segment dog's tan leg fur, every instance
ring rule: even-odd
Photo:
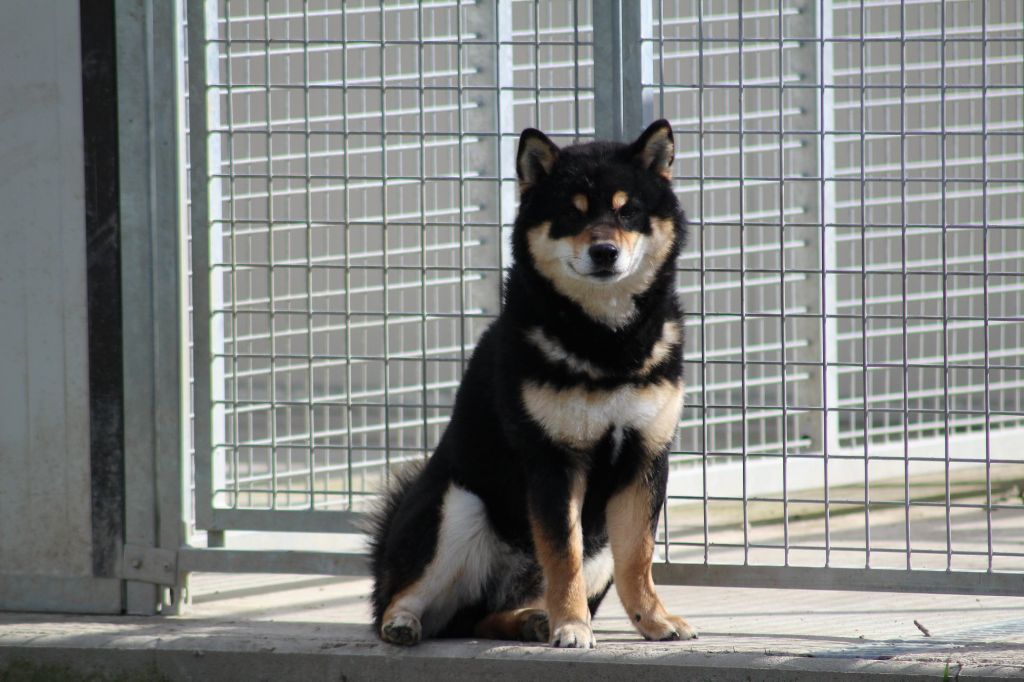
[[[681,617],[670,615],[663,606],[657,594],[651,572],[654,544],[651,526],[652,503],[650,489],[641,481],[637,481],[615,495],[609,502],[607,509],[608,532],[614,560],[614,578],[618,594],[628,616],[635,627],[646,639],[657,640],[690,639],[696,637],[696,630]]]
[[[543,609],[535,608],[522,608],[490,614],[477,623],[474,629],[474,634],[477,638],[528,641],[547,642],[550,636],[549,623],[547,615]]]
[[[575,648],[592,648],[596,644],[590,625],[590,615],[587,599],[587,587],[583,571],[583,546],[581,520],[580,516],[585,488],[585,481],[579,476],[569,490],[568,513],[569,538],[552,538],[549,531],[535,519],[530,518],[537,558],[542,568],[546,581],[545,601],[549,619],[551,643],[557,646]]]

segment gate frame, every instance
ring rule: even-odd
[[[214,425],[212,385],[218,370],[212,366],[211,295],[216,295],[219,286],[208,278],[211,249],[218,249],[219,232],[210,229],[211,185],[208,176],[208,159],[219,158],[218,140],[208,139],[207,112],[219,110],[218,94],[209,91],[205,69],[219,62],[215,47],[207,43],[209,11],[207,0],[185,0],[189,24],[190,140],[193,235],[207,237],[192,240],[193,290],[195,353],[195,449],[205,464],[196,467],[196,525],[210,533],[210,547],[222,544],[224,530],[317,531],[343,532],[357,530],[361,514],[349,511],[247,510],[216,509],[212,506]],[[670,563],[666,560],[654,565],[654,579],[663,584],[1007,595],[1024,595],[1024,574],[941,570],[730,565]],[[624,139],[640,131],[653,110],[652,0],[593,0],[595,72],[615,74],[619,78],[595,79],[595,116],[598,137]],[[367,567],[363,554],[305,551],[241,550],[182,546],[165,556],[174,569],[137,579],[179,586],[188,572],[273,572],[345,575],[365,575]],[[836,432],[826,402],[808,427],[812,440],[822,443],[826,472]],[[824,143],[830,90],[819,87],[819,139]],[[822,344],[820,380],[824,389],[836,387],[827,349]],[[816,17],[821,31],[831,30],[831,3],[826,1],[824,14]],[[831,153],[824,144],[814,151],[816,164],[831,165]],[[817,188],[822,205],[830,204],[828,182]],[[819,246],[824,270],[829,259],[827,239]],[[830,321],[824,306],[820,332],[826,336]],[[819,59],[832,47],[830,41],[820,40]],[[819,219],[825,222],[824,211],[818,211]]]
[[[177,99],[166,94],[180,92],[181,7],[178,1],[156,2],[149,0],[115,0],[119,180],[120,186],[121,269],[124,399],[124,492],[125,536],[119,576],[125,580],[125,612],[132,614],[178,614],[185,599],[185,577],[176,570],[176,552],[187,542],[183,439],[187,429],[187,382],[183,380],[183,349],[187,348],[182,309],[184,279],[181,269],[184,237],[181,192],[184,169],[180,147],[183,118]]]

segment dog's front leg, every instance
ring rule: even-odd
[[[651,570],[654,548],[654,529],[664,501],[667,467],[664,454],[653,465],[653,471],[638,478],[612,497],[607,507],[607,521],[609,538],[613,553],[615,585],[626,612],[636,628],[646,638],[652,640],[675,640],[696,638],[696,630],[682,618],[668,613],[656,592]]]
[[[536,471],[531,479],[529,501],[531,527],[537,558],[543,570],[546,584],[545,599],[550,625],[551,644],[557,647],[580,648],[593,648],[596,644],[590,623],[590,614],[587,601],[587,588],[583,572],[583,543],[581,523],[581,512],[585,487],[585,477],[581,473],[557,467],[543,467],[543,471]]]

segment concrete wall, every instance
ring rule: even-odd
[[[92,580],[85,234],[81,70],[78,3],[65,0],[6,0],[0,4],[0,196],[0,608],[86,610],[117,610],[120,598],[119,582]]]

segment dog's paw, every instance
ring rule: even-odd
[[[550,638],[550,626],[548,617],[546,612],[540,609],[529,609],[521,614],[520,628],[521,636],[523,641],[537,642],[548,642]]]
[[[660,641],[688,640],[697,638],[697,631],[683,618],[671,615],[653,615],[647,618],[643,618],[635,623],[637,628],[644,637],[649,640]]]
[[[588,624],[578,621],[569,621],[556,628],[552,636],[552,646],[562,648],[581,648],[590,649],[596,647],[596,641],[591,628]]]
[[[392,644],[404,646],[411,646],[420,642],[422,635],[421,623],[417,617],[409,613],[398,613],[382,625],[380,633],[381,639]]]

